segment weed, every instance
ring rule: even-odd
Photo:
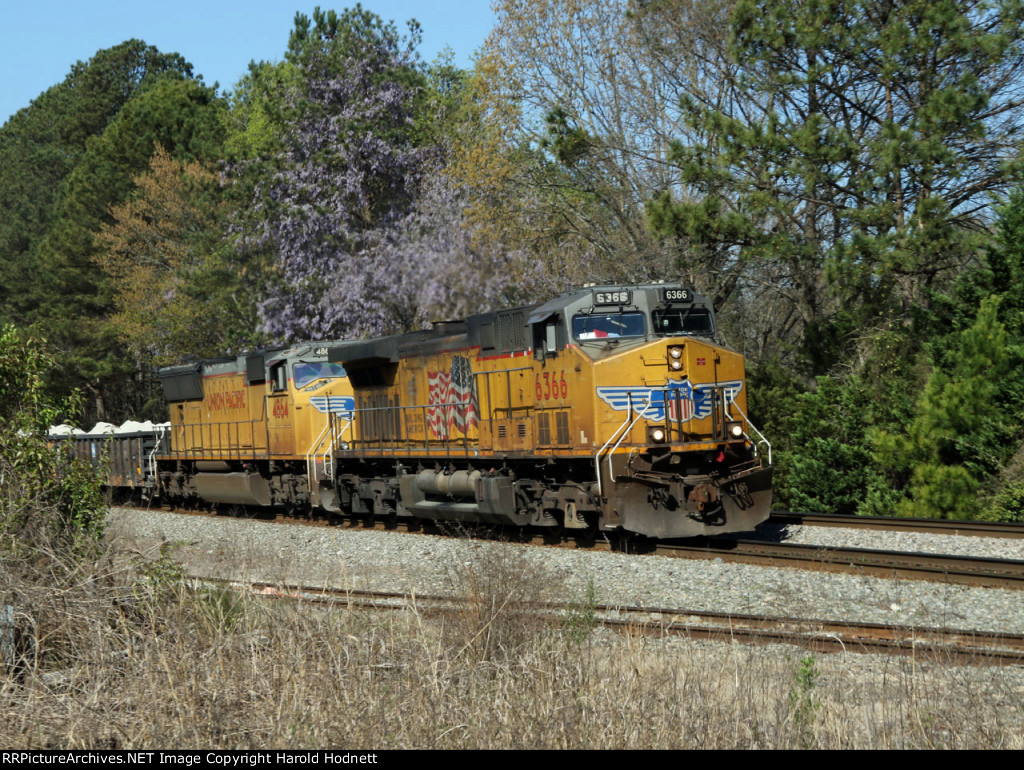
[[[140,575],[146,583],[156,590],[164,590],[181,583],[185,576],[185,569],[171,555],[171,545],[165,541],[160,545],[158,558],[152,561],[143,563],[140,567]]]
[[[505,662],[512,658],[533,639],[544,622],[538,612],[538,604],[548,596],[552,586],[552,579],[544,569],[520,548],[490,544],[477,544],[476,556],[455,567],[451,576],[453,595],[460,597],[461,610],[452,628],[455,634],[453,641],[458,646],[457,657],[463,655],[471,662]]]
[[[563,622],[563,628],[567,641],[572,645],[579,647],[588,641],[596,625],[596,611],[598,603],[597,589],[592,578],[588,582],[585,595],[581,600],[574,599],[568,605]]]
[[[802,748],[807,748],[812,741],[813,731],[816,715],[820,705],[815,689],[820,675],[815,659],[811,654],[801,660],[799,666],[793,676],[793,682],[789,695],[790,706],[800,742]]]
[[[209,624],[221,632],[230,632],[240,624],[245,614],[244,600],[238,592],[221,588],[215,588],[197,592],[197,609]]]
[[[598,588],[581,586],[574,610],[556,620],[572,632],[552,632],[544,600],[555,598],[550,589],[565,583],[542,565],[542,555],[517,546],[470,543],[451,572],[454,614],[374,612],[188,588],[169,544],[147,565],[115,553],[43,579],[40,572],[0,570],[0,589],[34,642],[16,671],[0,672],[0,744],[19,749],[141,748],[154,745],[202,745],[220,749],[375,745],[381,748],[695,749],[760,748],[1024,748],[1024,672],[1013,668],[967,667],[850,655],[786,659],[780,649],[656,637],[604,638],[581,651]],[[245,559],[260,559],[255,542]]]

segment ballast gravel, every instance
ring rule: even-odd
[[[1001,538],[935,534],[820,526],[776,524],[766,522],[759,526],[755,537],[770,541],[796,544],[819,545],[834,548],[856,548],[872,550],[885,550],[999,559],[1024,560],[1024,538]]]
[[[502,558],[525,562],[555,588],[554,600],[583,600],[592,583],[600,604],[625,605],[907,625],[1024,634],[1024,595],[1017,591],[976,588],[933,582],[863,577],[795,569],[776,568],[559,547],[546,547],[404,532],[387,532],[341,527],[313,527],[220,516],[184,515],[165,512],[113,509],[109,515],[108,533],[116,543],[152,560],[164,549],[192,575],[284,584],[399,592],[420,595],[454,595],[467,570],[485,570]],[[765,537],[824,545],[907,550],[1024,559],[1024,542],[967,537],[887,533],[791,526],[784,532],[765,532]]]

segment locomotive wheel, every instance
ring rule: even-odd
[[[599,532],[599,518],[597,513],[584,513],[583,517],[587,525],[585,529],[581,530],[574,530],[576,543],[584,547],[592,547],[596,542]]]

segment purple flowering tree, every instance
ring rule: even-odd
[[[368,253],[367,266],[372,269],[369,296],[379,298],[373,319],[378,331],[394,331],[426,327],[432,321],[464,318],[471,314],[512,304],[541,291],[525,253],[507,250],[496,244],[465,216],[467,192],[454,185],[442,168],[435,168],[421,180],[417,197],[408,213],[394,225],[382,231]],[[331,301],[343,302],[351,295],[345,286],[337,286],[330,296]]]
[[[386,231],[407,216],[429,151],[413,142],[413,115],[419,80],[415,66],[415,34],[403,47],[392,25],[383,25],[375,15],[356,9],[339,18],[316,13],[313,31],[304,17],[297,17],[288,58],[300,74],[300,87],[291,92],[284,148],[277,173],[258,190],[255,208],[262,225],[254,245],[271,247],[277,254],[277,270],[260,309],[265,332],[283,340],[373,333],[383,327],[377,311],[364,305],[378,287],[370,253]]]
[[[377,16],[357,8],[338,17],[316,12],[314,29],[304,17],[297,17],[288,58],[300,76],[301,87],[291,93],[283,152],[276,170],[258,192],[254,207],[260,234],[247,244],[270,249],[276,256],[277,267],[260,309],[264,332],[279,340],[364,337],[421,328],[433,321],[460,317],[520,300],[530,272],[522,255],[501,249],[466,220],[466,192],[456,187],[445,172],[443,148],[423,145],[423,95],[425,79],[415,60],[416,27],[408,41],[400,41],[393,25],[384,25]],[[509,294],[512,285],[519,287],[518,297]]]

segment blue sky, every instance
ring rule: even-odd
[[[0,0],[3,24],[0,34],[0,124],[46,89],[63,80],[76,60],[87,60],[98,51],[134,37],[167,52],[179,52],[210,85],[218,81],[222,89],[231,88],[244,73],[250,60],[281,60],[297,10],[310,15],[315,5],[339,10],[355,5],[355,1],[331,4],[322,0],[313,0],[306,6],[298,0],[180,0],[157,3],[147,0],[36,0]],[[467,67],[495,22],[487,0],[368,0],[362,5],[387,20],[394,20],[404,32],[407,19],[416,18],[422,27],[421,57],[430,62],[446,45],[454,51],[456,64]]]

